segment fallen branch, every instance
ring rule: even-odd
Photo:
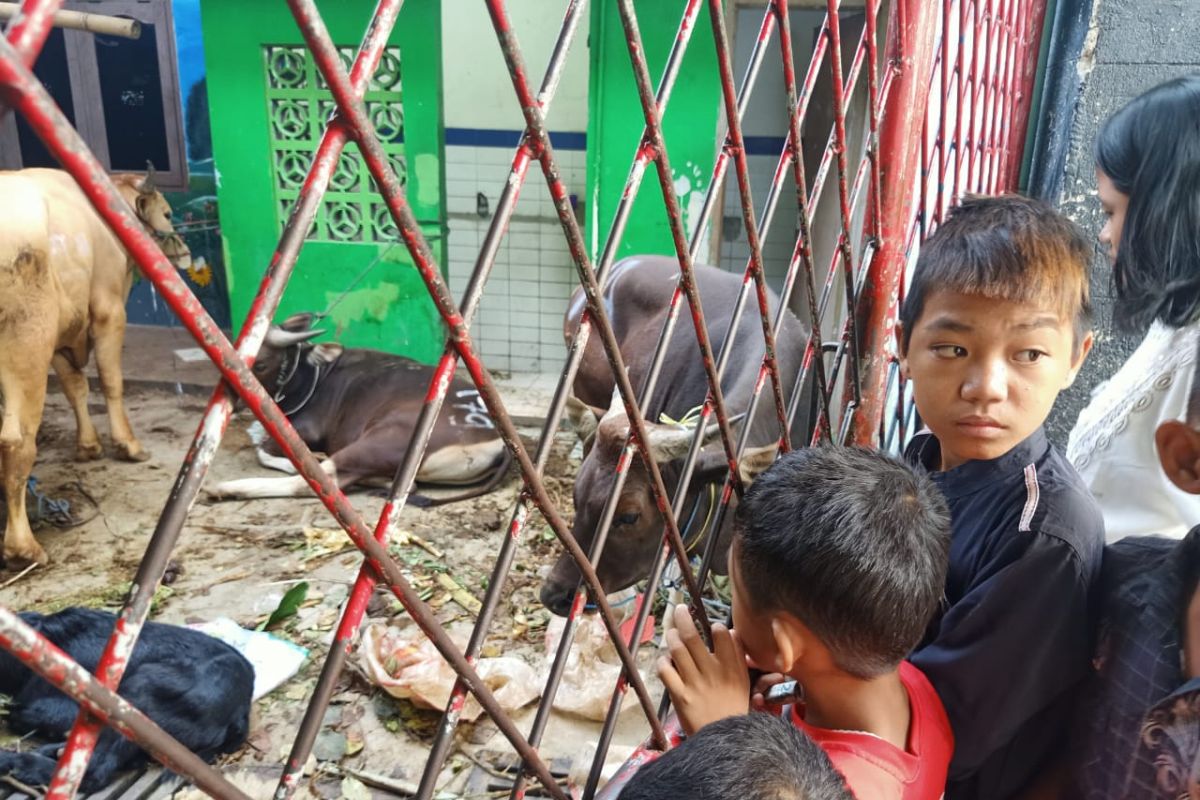
[[[0,586],[0,590],[8,587],[14,584],[38,567],[39,563],[33,562],[21,572]]]
[[[78,11],[60,10],[54,14],[52,25],[56,27],[83,31],[95,34],[115,36],[130,39],[139,39],[141,34],[141,23],[137,20]],[[11,19],[17,15],[20,9],[20,4],[12,2],[0,2],[0,21]]]

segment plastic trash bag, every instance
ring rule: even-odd
[[[419,705],[440,711],[445,709],[457,675],[429,639],[416,628],[404,630],[374,623],[366,628],[359,647],[360,663],[369,680],[396,698],[409,699]],[[510,713],[537,699],[541,692],[542,680],[532,666],[515,657],[478,658],[475,668],[504,711]],[[469,692],[461,716],[466,721],[474,721],[484,710]],[[463,642],[455,641],[462,650]]]
[[[553,702],[555,710],[592,720],[601,721],[606,717],[621,668],[621,662],[599,614],[584,614],[579,619],[575,632],[574,642],[568,657],[562,680]],[[624,636],[631,636],[633,618],[639,606],[639,599],[633,590],[608,597]],[[565,627],[565,618],[554,617],[548,624],[545,639],[547,671],[553,661]],[[637,703],[632,691],[627,691],[622,701],[621,711]],[[649,622],[648,631],[653,633],[653,622]]]

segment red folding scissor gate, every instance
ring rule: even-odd
[[[111,690],[118,685],[174,546],[228,423],[235,395],[252,411],[363,554],[364,560],[306,715],[280,779],[276,797],[292,796],[375,584],[386,584],[459,676],[420,782],[419,797],[431,798],[467,693],[472,693],[525,764],[511,794],[521,797],[528,778],[553,798],[567,796],[536,751],[573,637],[567,629],[531,732],[517,729],[472,666],[486,639],[517,545],[532,511],[538,509],[584,575],[579,592],[595,605],[624,664],[584,796],[593,795],[622,697],[632,690],[645,716],[651,743],[666,742],[658,710],[634,662],[651,604],[644,604],[629,640],[621,638],[593,568],[601,552],[581,550],[540,477],[588,336],[599,338],[631,424],[626,454],[642,456],[666,522],[660,555],[646,576],[654,586],[670,559],[678,561],[694,612],[704,620],[700,594],[707,570],[690,567],[676,518],[693,464],[686,463],[677,498],[669,496],[646,446],[646,422],[639,410],[656,381],[670,335],[694,337],[710,383],[696,436],[715,421],[728,463],[735,466],[746,442],[733,431],[719,388],[724,353],[713,353],[691,271],[705,226],[689,242],[677,199],[660,121],[686,47],[714,47],[720,71],[725,128],[705,209],[708,216],[732,170],[749,244],[739,309],[748,305],[761,316],[766,353],[754,402],[770,403],[779,417],[781,451],[823,439],[900,446],[913,424],[890,335],[908,264],[955,196],[1013,189],[1021,158],[1045,0],[891,0],[865,0],[865,27],[851,60],[843,62],[838,0],[827,0],[827,17],[805,75],[793,70],[787,0],[763,0],[762,28],[744,80],[734,74],[722,0],[706,0],[713,25],[697,25],[702,0],[678,0],[681,22],[667,66],[658,80],[647,71],[633,0],[620,0],[619,9],[645,124],[641,140],[630,141],[631,175],[600,260],[591,262],[543,120],[587,2],[566,0],[559,39],[539,84],[529,72],[503,0],[481,0],[501,46],[526,128],[468,288],[456,306],[361,102],[403,1],[380,0],[352,67],[347,73],[313,0],[286,0],[337,105],[237,342],[227,340],[123,202],[100,165],[30,71],[62,0],[26,0],[0,42],[0,113],[19,112],[71,174],[225,379],[215,390],[160,517],[96,676],[88,673],[22,623],[12,610],[0,607],[0,645],[84,705],[46,796],[73,797],[103,724],[110,725],[215,797],[247,797]],[[449,333],[414,436],[379,519],[369,525],[318,463],[250,370],[344,146],[355,142]],[[519,467],[523,487],[504,536],[473,635],[465,651],[456,646],[388,554],[385,540],[406,501],[452,374],[462,361]],[[527,452],[468,330],[529,169],[542,171],[587,299],[587,309],[549,409],[536,453]],[[600,295],[633,200],[639,190],[662,192],[680,271],[679,287],[646,386],[631,386]],[[815,385],[818,411],[805,442],[791,440],[786,422],[797,410],[796,387],[781,385],[774,357],[775,320],[768,312],[761,243],[780,191],[796,192],[798,232],[783,291],[784,304],[801,284],[811,323],[799,385]],[[756,75],[772,63],[783,72],[789,129],[764,209],[753,207],[740,116]],[[818,172],[806,176],[800,136],[819,75],[831,81],[833,122]],[[836,181],[840,221],[831,264],[814,263],[811,220],[825,181]],[[867,92],[865,146],[849,152],[845,103],[855,90]],[[742,488],[737,468],[730,470],[718,514]],[[673,326],[685,307],[693,325]]]

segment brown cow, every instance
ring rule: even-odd
[[[597,335],[588,341],[569,401],[568,416],[584,444],[585,454],[575,481],[573,534],[587,553],[609,495],[629,423]],[[638,391],[644,382],[679,277],[677,260],[659,256],[634,256],[613,266],[603,297],[633,387]],[[675,423],[704,402],[708,386],[691,326],[681,320],[668,349],[656,388],[645,409],[650,449],[671,495],[679,483],[681,465],[694,437],[694,427]],[[604,552],[596,568],[602,587],[611,593],[645,578],[662,542],[663,520],[652,497],[649,475],[640,458],[635,458],[617,503]],[[739,322],[738,332],[722,384],[726,408],[734,416],[748,411],[765,349],[753,298]],[[724,480],[727,465],[715,422],[706,431],[707,446],[700,453],[683,508],[685,537],[695,553],[711,534],[706,525],[713,515],[711,486]],[[696,266],[695,275],[715,356],[724,343],[743,276],[707,266]],[[741,474],[747,481],[772,462],[780,432],[768,383],[752,422]],[[808,332],[789,311],[777,336],[777,357],[785,398],[791,398]],[[539,593],[543,604],[555,614],[567,614],[580,575],[570,555],[561,555]],[[577,332],[585,301],[577,289],[566,314],[563,333],[568,340]],[[720,530],[714,568],[724,575],[733,515],[727,514]],[[778,298],[770,292],[772,318],[778,306]],[[803,431],[806,413],[792,427]]]
[[[46,553],[34,538],[25,511],[25,487],[36,457],[36,438],[43,412],[48,372],[52,364],[77,419],[77,460],[91,460],[103,455],[100,441],[87,409],[88,383],[83,371],[93,347],[109,414],[112,439],[120,458],[137,462],[147,457],[132,431],[122,401],[121,352],[125,327],[125,306],[134,276],[134,263],[68,173],[59,170],[29,169],[0,173],[0,396],[4,400],[0,429],[0,465],[7,508],[3,555],[7,563],[48,562]],[[183,269],[190,265],[190,252],[172,228],[170,206],[154,186],[152,173],[145,176],[126,174],[112,176],[118,191],[170,259]]]
[[[310,340],[326,332],[311,328],[312,314],[301,313],[270,329],[252,369],[309,447],[330,454],[321,465],[343,489],[359,483],[391,481],[404,457],[436,369],[402,356],[367,349],[345,348],[336,343],[313,344]],[[452,380],[415,479],[421,483],[457,486],[482,485],[450,498],[431,500],[418,495],[410,498],[412,505],[440,504],[473,497],[496,488],[506,475],[510,456],[476,388],[460,373]],[[255,433],[251,435],[258,439],[257,457],[263,466],[291,473],[292,477],[243,478],[214,485],[208,494],[215,499],[308,496],[309,488],[274,440]]]

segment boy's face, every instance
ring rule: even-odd
[[[950,291],[936,291],[928,297],[900,363],[912,382],[917,410],[941,445],[943,471],[973,460],[990,460],[1004,455],[1043,424],[1059,392],[1071,384],[1092,345],[1091,333],[1076,349],[1072,322],[1061,318],[1057,309]]]
[[[759,612],[749,603],[741,579],[738,558],[738,544],[736,536],[729,555],[729,574],[732,610],[733,629],[736,633],[752,666],[758,669],[769,672],[774,671],[777,652],[768,615]]]

